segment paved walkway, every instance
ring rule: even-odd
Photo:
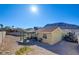
[[[61,55],[79,55],[79,54],[78,50],[79,52],[78,48],[77,50],[78,44],[69,42],[63,41],[62,41],[58,43],[49,48],[49,50],[50,50]]]
[[[31,46],[30,47],[34,50],[30,52],[29,51],[28,55],[57,55],[57,54],[50,51],[39,46],[35,45]]]
[[[78,48],[77,50],[78,44],[69,42],[63,41],[60,42],[54,45],[41,44],[36,44],[39,46],[51,51],[61,55],[79,55],[79,54],[78,50],[79,52]]]

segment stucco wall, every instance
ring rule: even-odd
[[[38,38],[42,38],[44,40],[41,40],[45,43],[52,44],[58,43],[57,42],[61,41],[64,34],[64,32],[59,28],[55,29],[54,31],[50,32],[39,32],[38,37]],[[47,39],[45,39],[43,38],[43,34],[46,34],[47,35]]]
[[[0,45],[2,43],[2,39],[4,39],[6,34],[6,32],[4,31],[0,31]]]
[[[43,39],[43,42],[50,44],[52,44],[52,45],[57,43],[57,42],[61,41],[64,33],[63,32],[61,29],[58,28],[56,29],[50,33],[51,34],[46,33],[47,35],[47,39]]]
[[[45,43],[46,43],[50,44],[52,39],[52,33],[42,33],[47,35],[47,39],[43,38],[43,40],[41,40]]]
[[[53,43],[50,44],[54,44],[62,40],[62,38],[64,34],[61,29],[56,29],[56,30],[52,32],[52,38],[51,42]]]

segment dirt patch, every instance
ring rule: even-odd
[[[9,54],[14,54],[14,53],[17,49],[21,47],[22,46],[18,45],[17,41],[19,40],[19,37],[8,35],[6,35],[5,39],[4,39],[1,47],[2,49],[0,51],[4,52],[2,51],[7,52],[7,51],[11,53]]]

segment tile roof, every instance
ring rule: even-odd
[[[36,31],[38,32],[51,32],[57,28],[57,27],[53,28],[43,28]]]

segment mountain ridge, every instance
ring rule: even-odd
[[[79,29],[79,26],[78,25],[66,23],[62,22],[57,22],[59,23],[54,23],[45,25],[44,28],[49,28],[53,27],[51,28],[58,27],[59,27],[63,29]]]

